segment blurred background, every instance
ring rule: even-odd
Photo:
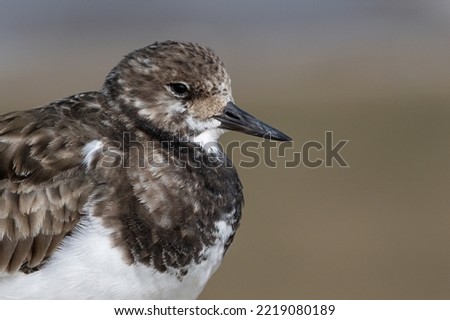
[[[295,168],[284,168],[285,158],[273,156],[279,167],[269,168],[263,164],[254,169],[238,168],[245,190],[246,203],[241,227],[222,265],[200,297],[204,299],[450,299],[450,0],[416,0],[402,1],[382,0],[238,1],[135,1],[0,0],[0,112],[25,109],[76,93],[100,88],[107,73],[128,52],[156,41],[169,39],[197,42],[211,47],[222,57],[233,80],[233,94],[238,105],[293,137],[295,152],[306,142],[314,140],[324,143],[325,131],[333,131],[335,140],[350,140],[340,153],[351,167],[343,168],[338,166],[310,169],[302,165]],[[225,136],[223,143],[235,139],[243,141],[259,139],[232,133]],[[242,157],[235,154],[233,158],[237,164]],[[323,158],[323,151],[312,155]]]

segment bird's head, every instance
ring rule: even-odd
[[[108,76],[103,89],[110,105],[129,115],[142,126],[146,126],[155,132],[159,132],[163,136],[179,139],[183,139],[202,144],[209,142],[215,142],[224,130],[233,130],[256,136],[267,137],[276,140],[287,141],[291,140],[288,136],[252,116],[236,106],[233,99],[231,89],[231,80],[221,60],[211,49],[192,43],[168,41],[153,44],[133,52],[126,56],[111,72]]]

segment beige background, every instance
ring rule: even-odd
[[[302,1],[49,1],[0,1],[0,108],[2,112],[27,108],[75,93],[99,88],[106,74],[127,52],[155,41],[168,39],[194,41],[210,46],[223,58],[232,76],[235,100],[240,106],[291,135],[297,152],[309,140],[324,141],[325,131],[333,131],[336,139],[347,139],[351,142],[341,152],[351,168],[283,168],[283,158],[276,158],[279,167],[275,169],[262,165],[253,169],[238,168],[245,188],[246,204],[241,227],[224,262],[200,298],[249,299],[366,299],[450,299],[450,147],[450,2],[446,0],[375,1],[344,0]],[[261,141],[244,135],[230,134],[222,141],[233,139]]]

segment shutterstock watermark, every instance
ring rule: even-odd
[[[350,140],[335,138],[333,131],[326,131],[322,141],[314,140],[305,141],[299,148],[297,142],[278,142],[267,138],[260,141],[231,141],[226,144],[214,143],[207,143],[202,146],[178,139],[171,141],[150,141],[143,143],[134,139],[130,133],[124,133],[122,141],[116,141],[103,144],[100,165],[104,167],[154,167],[175,166],[184,168],[188,166],[198,168],[203,166],[210,167],[230,167],[235,166],[243,168],[255,168],[262,165],[271,168],[283,167],[288,168],[297,168],[301,166],[308,168],[330,167],[337,167],[346,168],[350,167],[343,154],[344,147],[348,144]],[[228,161],[224,154],[233,161]]]

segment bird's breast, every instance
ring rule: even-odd
[[[162,148],[152,149],[150,153],[145,155],[144,162],[137,160],[139,148],[131,148],[126,156],[131,157],[128,167],[110,168],[101,168],[102,185],[90,199],[91,215],[101,220],[109,232],[113,246],[122,251],[122,257],[126,264],[148,266],[162,274],[173,274],[181,284],[193,281],[200,283],[201,274],[210,276],[218,266],[238,226],[241,214],[242,198],[242,188],[237,174],[230,161],[225,156],[221,162],[196,150],[170,150]]]

